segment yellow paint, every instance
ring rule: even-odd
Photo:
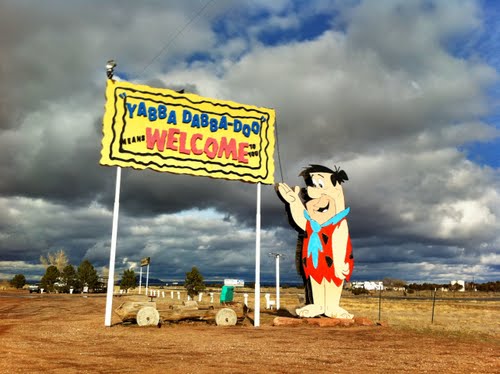
[[[157,171],[242,181],[254,183],[274,184],[274,134],[275,112],[271,109],[202,97],[194,94],[180,94],[172,90],[153,88],[148,86],[108,80],[106,92],[107,98],[103,123],[103,136],[100,165],[130,167],[138,169],[152,169]]]

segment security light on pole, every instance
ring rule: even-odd
[[[113,60],[109,60],[106,65],[106,73],[108,78],[111,79],[113,78],[114,73],[114,69],[116,66],[116,62]]]

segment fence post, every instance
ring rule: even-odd
[[[378,320],[381,321],[381,301],[382,289],[380,286],[379,291],[379,309]]]
[[[433,324],[434,318],[435,305],[436,295],[436,290],[435,288],[433,298],[432,311],[432,315],[431,324]]]

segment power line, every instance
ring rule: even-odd
[[[137,76],[141,76],[168,48],[172,44],[176,38],[182,34],[204,11],[209,5],[216,0],[208,0],[190,19],[180,30],[167,41],[159,52],[151,59]],[[279,146],[278,127],[278,122],[276,118],[275,122],[276,142],[276,148],[278,155],[278,161],[281,179],[282,182],[284,182],[284,178],[281,159],[281,155]]]
[[[185,29],[187,29],[192,22],[201,15],[204,10],[213,2],[216,0],[210,0],[205,3],[189,21],[174,35],[167,41],[163,47],[148,63],[138,75],[139,76],[141,76],[153,63],[153,62],[161,56],[173,42]]]
[[[278,128],[278,123],[277,119],[275,119],[276,139],[276,148],[278,155],[278,162],[280,171],[281,179],[282,184],[284,181],[282,166],[280,151],[279,147]]]

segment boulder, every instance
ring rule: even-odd
[[[282,317],[275,317],[273,321],[273,326],[297,326],[302,324],[304,320],[296,318]]]
[[[308,318],[310,319],[305,319],[306,323],[310,325],[314,325],[322,327],[334,327],[340,325],[341,321],[337,318]]]
[[[339,326],[344,327],[349,327],[354,325],[355,323],[354,319],[338,318],[339,322],[340,320]]]
[[[354,317],[354,324],[358,326],[373,326],[374,324],[374,322],[369,319],[365,317]]]

